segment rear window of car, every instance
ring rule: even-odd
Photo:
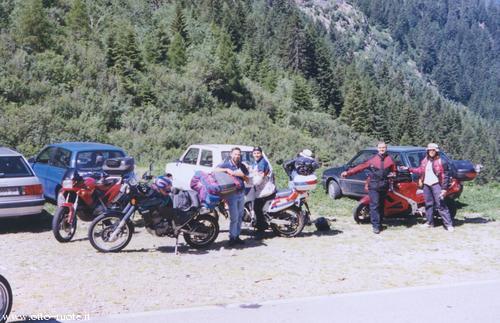
[[[112,158],[117,158],[124,157],[124,153],[120,151],[88,151],[86,152],[82,152],[78,153],[76,163],[76,168],[79,170],[88,171],[92,171],[101,170],[105,160]]]
[[[5,156],[0,158],[0,178],[26,177],[33,176],[33,174],[28,166],[22,157],[18,156]]]

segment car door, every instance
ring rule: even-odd
[[[46,178],[47,188],[46,195],[50,198],[55,200],[57,196],[57,190],[59,189],[65,174],[70,166],[71,158],[71,151],[63,148],[57,148],[50,158],[49,165]]]
[[[43,186],[44,194],[46,197],[48,192],[47,185],[47,172],[50,166],[49,165],[50,158],[54,153],[56,149],[55,147],[47,147],[38,154],[35,159],[32,165],[31,165],[33,170]]]
[[[200,154],[200,149],[194,147],[188,149],[186,153],[184,154],[176,165],[175,169],[172,173],[174,186],[178,188],[187,190],[190,189],[190,183],[191,179],[198,167],[199,162],[198,162]]]
[[[365,188],[365,184],[367,176],[367,169],[354,175],[341,179],[340,180],[340,184],[343,191],[347,193],[347,195],[361,196],[366,194]],[[377,153],[374,151],[361,151],[347,164],[349,169],[355,167],[373,157]]]

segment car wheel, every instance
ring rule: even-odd
[[[341,197],[342,195],[341,189],[339,185],[336,181],[332,179],[328,183],[328,195],[333,199],[337,199]]]

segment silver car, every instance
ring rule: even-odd
[[[0,147],[0,218],[5,217],[12,217],[37,214],[41,214],[45,201],[43,195],[43,187],[26,160],[21,154],[5,147]]]

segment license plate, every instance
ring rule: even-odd
[[[7,187],[5,188],[0,188],[0,196],[15,196],[19,195],[19,189],[16,187]]]

